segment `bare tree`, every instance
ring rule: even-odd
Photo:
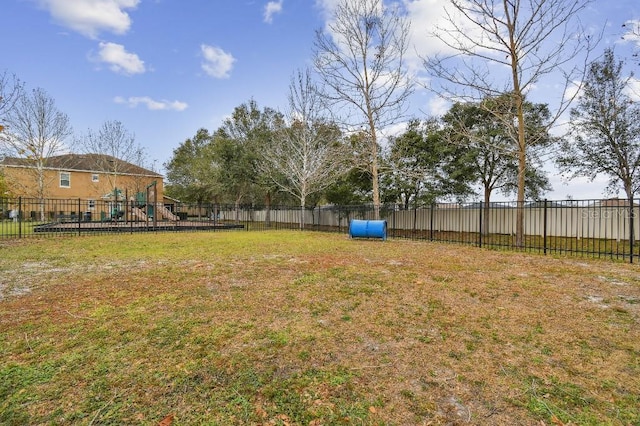
[[[327,102],[333,107],[343,106],[345,114],[338,120],[352,131],[363,131],[367,138],[368,145],[367,166],[372,176],[374,216],[379,219],[380,198],[379,183],[379,135],[382,129],[398,120],[405,113],[405,102],[412,91],[412,82],[405,69],[405,55],[408,46],[409,22],[397,6],[385,7],[382,0],[340,0],[325,31],[317,31],[315,43],[315,67],[327,89],[324,95]]]
[[[452,8],[446,10],[446,21],[449,28],[438,28],[434,34],[453,53],[433,56],[424,60],[424,67],[441,83],[440,88],[433,83],[432,89],[452,100],[478,102],[484,99],[509,95],[514,116],[506,117],[498,111],[488,111],[501,120],[513,142],[518,162],[517,193],[518,207],[516,225],[516,246],[522,246],[524,242],[524,216],[525,184],[528,144],[524,109],[525,95],[545,76],[552,73],[561,76],[563,88],[553,91],[560,95],[548,123],[549,127],[555,125],[562,114],[566,111],[577,92],[568,90],[584,75],[589,54],[594,46],[593,40],[579,27],[578,14],[589,5],[591,0],[450,0]],[[509,71],[501,74],[501,69]]]
[[[28,171],[33,174],[33,179],[36,183],[34,196],[41,200],[47,196],[47,188],[50,183],[46,179],[46,170],[48,159],[58,154],[65,152],[69,147],[65,142],[72,132],[72,128],[68,116],[57,109],[55,102],[43,89],[38,88],[27,94],[20,96],[7,117],[8,129],[2,133],[2,141],[9,155],[23,159]],[[44,221],[44,212],[42,208],[41,215]]]
[[[301,209],[300,228],[304,228],[304,210],[308,196],[323,190],[332,184],[346,169],[345,158],[348,152],[340,141],[341,135],[339,128],[324,117],[322,100],[312,81],[308,71],[303,73],[299,71],[290,83],[289,111],[285,114],[287,125],[276,132],[271,142],[264,147],[259,169],[281,189],[297,198]]]
[[[7,125],[5,116],[13,109],[17,101],[23,94],[23,86],[19,79],[13,74],[9,75],[6,70],[0,74],[0,133]]]
[[[14,74],[8,75],[6,69],[0,76],[0,142],[3,142],[3,132],[7,126],[6,120],[6,116],[14,107],[19,97],[23,95],[23,86],[19,79]],[[10,188],[5,179],[4,174],[0,172],[0,194],[11,194]],[[0,146],[0,158],[6,154],[6,144],[2,143]]]
[[[126,129],[122,122],[114,120],[104,122],[100,128],[96,131],[89,129],[86,134],[80,136],[78,143],[81,149],[85,154],[90,155],[97,171],[98,170],[108,172],[107,179],[108,177],[109,185],[115,196],[118,189],[118,176],[127,172],[131,164],[137,165],[143,167],[146,156],[144,149],[135,142],[135,136]]]

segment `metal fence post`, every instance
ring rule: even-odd
[[[483,203],[484,202],[480,201],[479,208],[479,234],[478,245],[481,249],[482,245],[482,237],[484,232],[483,229]]]
[[[544,199],[543,206],[543,252],[546,256],[547,252],[547,213],[548,215],[547,208],[547,199]]]
[[[630,263],[633,263],[634,258],[634,254],[635,224],[635,218],[634,199],[633,194],[630,199],[630,207],[629,205],[630,213],[629,218],[630,224],[629,228],[630,232],[629,238],[630,254]]]
[[[77,207],[78,207],[77,211],[78,213],[77,217],[78,221],[78,235],[81,235],[81,223],[82,219],[81,204],[81,200],[82,199],[78,198],[78,202]]]
[[[18,238],[22,238],[22,197],[19,197],[18,206]]]
[[[430,207],[430,241],[433,241],[434,235],[434,203],[432,203]]]

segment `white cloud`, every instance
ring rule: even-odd
[[[201,51],[205,61],[202,64],[202,69],[210,76],[216,78],[229,78],[233,65],[236,60],[231,54],[226,52],[219,47],[202,44],[201,47]]]
[[[407,13],[411,23],[409,38],[412,47],[408,53],[408,59],[412,67],[422,68],[423,59],[438,54],[446,54],[455,52],[445,43],[433,34],[436,32],[450,43],[455,44],[461,41],[452,38],[456,36],[452,19],[459,28],[464,28],[466,33],[470,34],[477,33],[478,29],[470,26],[469,22],[460,15],[455,8],[450,7],[450,0],[414,0],[406,4]]]
[[[281,13],[283,5],[283,0],[279,0],[277,1],[269,1],[265,7],[264,12],[264,22],[269,23],[269,24],[273,22],[273,15],[277,13]]]
[[[163,110],[184,111],[188,106],[188,104],[180,101],[170,101],[164,100],[158,101],[146,96],[142,97],[134,97],[124,98],[119,96],[114,98],[114,102],[120,104],[125,104],[132,108],[134,108],[141,104],[146,106],[150,110]]]
[[[562,175],[557,169],[553,168],[548,173],[549,179],[553,189],[547,198],[553,200],[563,200],[567,199],[582,200],[598,199],[611,196],[615,196],[618,194],[608,194],[606,190],[609,182],[609,178],[602,175],[595,176],[594,181],[582,176],[571,179]]]
[[[38,0],[40,6],[48,11],[54,19],[62,25],[90,38],[96,38],[100,32],[105,31],[117,34],[125,34],[131,26],[131,20],[126,10],[136,8],[141,0]]]
[[[578,98],[582,95],[582,82],[580,81],[574,80],[565,88],[564,97],[565,100],[577,99]]]
[[[119,44],[107,42],[101,42],[99,45],[99,53],[93,60],[109,64],[110,69],[115,72],[128,75],[144,73],[146,71],[144,63],[136,54],[127,52],[123,46]]]
[[[429,101],[427,105],[427,111],[428,115],[436,117],[442,116],[448,112],[451,107],[451,102],[439,96],[433,96]]]
[[[413,74],[423,70],[423,58],[439,53],[450,52],[449,48],[440,40],[432,35],[439,27],[444,37],[452,26],[445,13],[445,6],[450,5],[450,0],[403,0],[403,5],[406,16],[410,23],[408,49],[405,56],[409,72]],[[325,30],[328,31],[333,19],[333,14],[340,0],[316,0],[316,5],[319,9],[325,21]],[[399,6],[390,1],[385,2],[386,7]],[[458,19],[451,9],[452,19]],[[461,20],[458,25],[464,25]],[[339,37],[335,33],[333,37]]]
[[[395,137],[401,135],[407,131],[407,122],[398,122],[386,127],[382,133],[383,138],[386,139],[390,137]]]

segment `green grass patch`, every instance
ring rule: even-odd
[[[273,232],[142,234],[11,241],[0,247],[0,424],[155,424],[171,414],[175,425],[270,425],[528,424],[553,423],[625,425],[640,424],[640,326],[640,282],[636,265],[582,259],[558,258],[400,240],[376,241],[350,240],[346,235],[281,231]]]

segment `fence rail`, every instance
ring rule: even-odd
[[[635,242],[640,238],[640,206],[621,200],[546,201],[519,204],[512,202],[453,204],[441,204],[411,209],[402,209],[395,205],[387,205],[380,209],[380,219],[387,221],[388,237],[393,238],[406,238],[469,244],[481,247],[512,248],[531,250],[545,253],[567,253],[627,260],[631,262],[640,254],[640,249]],[[260,207],[246,206],[144,203],[122,200],[68,200],[52,199],[0,198],[0,239],[124,232],[148,232],[202,230],[218,231],[225,230],[303,229],[347,233],[351,219],[374,220],[373,206],[326,206],[309,209],[287,206]],[[525,246],[515,247],[516,219],[519,208],[524,211]]]

